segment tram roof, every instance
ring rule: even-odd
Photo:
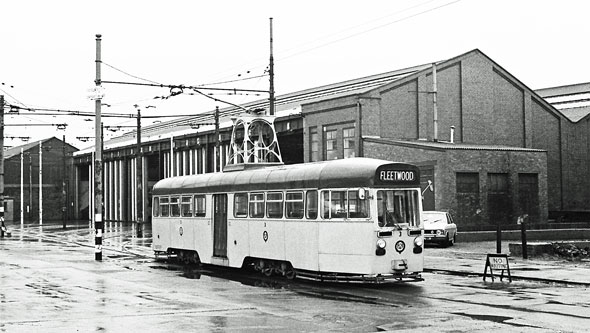
[[[213,193],[274,190],[312,188],[368,187],[375,185],[375,175],[379,166],[393,164],[413,167],[406,163],[396,163],[389,161],[367,158],[353,158],[347,159],[265,167],[237,171],[214,173],[166,178],[158,182],[153,189],[153,194],[158,195],[190,193]]]

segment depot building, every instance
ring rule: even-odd
[[[577,110],[575,116],[551,104],[545,97],[559,95],[553,91],[543,91],[545,96],[532,90],[478,49],[451,59],[276,96],[275,126],[284,163],[288,164],[357,157],[368,157],[416,164],[420,167],[422,189],[432,182],[432,189],[424,192],[423,209],[450,211],[462,230],[485,230],[500,224],[515,224],[519,216],[527,215],[530,223],[547,223],[548,217],[590,211],[589,142],[590,129],[588,112]],[[243,111],[233,107],[219,110],[219,136],[212,124],[216,116],[211,111],[181,119],[143,127],[141,131],[141,190],[138,194],[136,164],[136,131],[104,142],[104,220],[109,221],[135,221],[138,209],[142,209],[148,221],[151,209],[151,189],[157,181],[166,177],[221,171],[228,158],[233,119]],[[92,207],[93,151],[93,147],[75,153],[76,180],[75,209],[78,218],[91,218]],[[268,108],[268,99],[244,104],[247,109]],[[139,194],[142,207],[136,207]]]

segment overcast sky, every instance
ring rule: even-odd
[[[0,92],[8,103],[26,107],[94,112],[94,103],[88,97],[88,89],[94,87],[96,46],[95,35],[102,34],[102,80],[150,83],[198,85],[222,82],[218,87],[268,90],[269,81],[264,71],[269,62],[270,16],[273,20],[275,72],[275,90],[277,95],[450,58],[478,48],[532,89],[586,82],[590,82],[589,71],[590,2],[582,0],[538,1],[492,0],[365,0],[361,1],[335,0],[260,1],[256,0],[198,1],[143,1],[20,0],[4,2],[1,8],[0,27]],[[199,95],[180,95],[163,101],[153,97],[168,95],[168,89],[105,84],[104,113],[136,113],[135,104],[143,108],[143,115],[170,114],[194,114],[228,106]],[[29,136],[34,140],[66,135],[66,140],[79,148],[94,144],[77,141],[76,136],[94,136],[94,121],[87,117],[19,116],[6,116],[6,124],[38,124],[69,123],[67,131],[58,131],[52,126],[6,127],[5,136]],[[268,96],[219,94],[216,98],[238,104]],[[105,125],[135,125],[135,119],[103,118]],[[5,146],[21,145],[22,141],[7,139]],[[151,124],[155,119],[146,119],[143,124]]]

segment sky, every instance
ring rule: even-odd
[[[590,82],[588,63],[590,56],[588,15],[590,2],[583,0],[373,0],[223,1],[173,0],[164,1],[106,0],[99,1],[63,0],[19,0],[2,3],[0,22],[0,94],[4,95],[6,104],[39,110],[58,110],[95,112],[94,102],[89,97],[96,75],[96,34],[101,34],[101,80],[113,81],[263,90],[269,90],[269,79],[266,70],[269,63],[271,16],[276,96],[324,85],[452,58],[478,48],[531,89]],[[220,101],[197,94],[181,94],[167,99],[155,98],[170,95],[169,88],[103,83],[104,93],[102,113],[136,114],[138,107],[144,116],[188,115],[211,111],[215,108],[268,98],[264,93],[240,93],[234,96],[218,90],[212,97]],[[48,116],[24,112],[5,116],[5,147],[22,145],[21,136],[36,141],[55,136],[79,148],[94,145],[94,118],[68,115]],[[106,140],[130,130],[137,123],[134,118],[103,117]],[[143,125],[172,118],[143,118]],[[66,130],[59,130],[55,124],[67,123]],[[78,137],[91,139],[84,143]]]

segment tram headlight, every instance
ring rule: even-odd
[[[445,231],[443,230],[437,230],[436,233],[437,236],[443,236],[445,235]]]
[[[419,236],[414,239],[414,246],[418,247],[422,247],[424,243],[424,241],[422,237],[423,236]]]
[[[424,240],[422,236],[419,236],[414,239],[414,244],[413,253],[416,254],[422,253],[423,250]]]
[[[385,249],[386,245],[386,241],[384,240],[385,239],[379,238],[376,243],[376,250],[375,254],[378,256],[382,256],[386,254],[386,250]]]

